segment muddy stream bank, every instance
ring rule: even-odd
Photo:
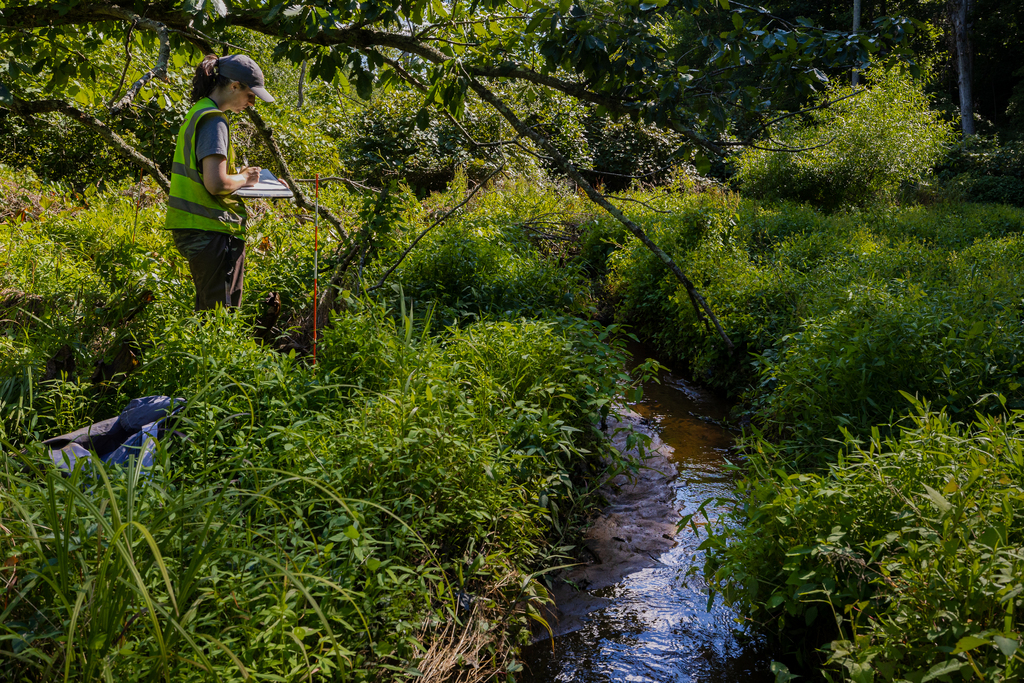
[[[693,512],[709,497],[733,497],[734,475],[723,466],[734,436],[718,423],[729,411],[726,403],[669,372],[663,372],[660,384],[650,381],[644,388],[644,397],[623,416],[614,442],[624,450],[627,430],[632,429],[652,436],[650,461],[633,482],[620,475],[605,487],[608,505],[587,532],[586,544],[592,561],[560,574],[555,587],[556,609],[550,616],[554,640],[545,635],[523,652],[525,671],[516,679],[529,683],[560,681],[602,683],[606,681],[734,683],[766,683],[774,680],[768,669],[773,658],[757,634],[740,630],[734,612],[718,602],[707,612],[708,588],[700,576],[687,576],[688,568],[703,564],[700,540],[689,528],[677,530],[679,517]],[[635,359],[654,354],[640,345],[632,349]]]

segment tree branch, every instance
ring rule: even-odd
[[[292,178],[286,161],[279,147],[273,137],[272,131],[254,108],[250,107],[245,110],[253,124],[260,133],[269,150],[277,163],[279,177],[284,179],[295,195],[296,205],[303,209],[316,212],[319,207],[319,214],[333,226],[337,232],[340,241],[347,244],[351,243],[351,237],[345,229],[340,219],[323,205],[317,206],[308,199],[298,183]]]
[[[322,29],[311,35],[303,33],[289,34],[287,38],[300,42],[327,47],[342,45],[365,52],[375,47],[392,48],[420,58],[432,64],[441,64],[451,59],[448,55],[407,33],[394,33],[365,28],[365,24],[357,24],[349,27]],[[515,64],[510,63],[497,66],[463,66],[467,74],[477,78],[522,80],[554,89],[582,101],[602,106],[615,114],[634,114],[642,108],[641,103],[624,97],[592,91],[582,84],[562,79]],[[120,8],[83,2],[69,10],[65,5],[35,5],[5,8],[0,16],[0,29],[22,28],[27,29],[90,23],[109,18],[128,20],[136,16]],[[235,10],[225,18],[228,24],[276,38],[283,38],[280,19],[264,24],[265,10]],[[188,37],[198,34],[192,23],[194,18],[186,12],[158,7],[150,7],[148,23],[184,33]],[[719,156],[724,155],[721,148],[675,120],[670,126],[707,151]],[[154,29],[140,22],[139,27]],[[213,40],[199,34],[207,42]]]
[[[157,63],[130,87],[122,98],[113,104],[110,109],[113,114],[118,114],[132,102],[144,85],[154,78],[158,78],[167,81],[167,66],[170,56],[170,46],[168,28],[165,24],[145,18],[139,16],[115,5],[111,5],[100,9],[99,13],[126,21],[132,22],[132,28],[136,27],[148,30],[157,34],[160,44]]]
[[[120,76],[119,82],[107,107],[111,107],[117,100],[125,81],[126,75],[129,67],[133,59],[130,49],[131,41],[135,27],[134,21],[129,27],[126,33],[125,44],[125,63]]]
[[[550,142],[545,136],[523,123],[505,103],[476,79],[470,78],[469,85],[481,98],[495,108],[522,135],[530,138],[551,157],[553,161],[583,189],[591,200],[603,208],[620,222],[667,266],[686,289],[699,319],[703,319],[704,314],[711,319],[723,341],[730,350],[734,350],[735,346],[726,333],[709,305],[692,283],[671,257],[649,238],[641,227],[629,219],[600,193],[595,190],[575,168]]]
[[[764,122],[748,133],[743,142],[735,143],[738,145],[748,144],[762,131],[786,119],[813,111],[827,108],[837,103],[859,95],[867,90],[863,87],[859,89],[854,88],[852,92],[841,97],[831,100],[826,100],[817,105],[785,113]]]
[[[122,156],[141,167],[153,177],[165,192],[169,193],[170,183],[157,164],[134,148],[103,122],[61,100],[26,101],[19,98],[13,98],[7,106],[16,114],[20,116],[56,112],[75,120],[83,126],[97,132]]]
[[[341,176],[322,176],[318,178],[303,178],[293,179],[297,183],[303,183],[310,184],[318,181],[322,183],[329,182],[338,182],[349,186],[354,189],[379,194],[381,190]]]

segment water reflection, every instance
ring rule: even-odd
[[[586,616],[580,629],[530,646],[524,654],[526,670],[517,680],[532,683],[559,681],[602,683],[606,681],[734,683],[767,683],[775,679],[768,671],[772,658],[755,635],[739,631],[735,613],[718,602],[709,613],[707,588],[700,576],[685,576],[689,567],[703,564],[703,553],[697,550],[700,540],[688,528],[676,534],[677,546],[662,555],[657,566],[637,571],[616,585],[593,593],[611,602]],[[733,474],[724,467],[733,436],[718,423],[727,415],[728,405],[668,372],[663,374],[660,384],[650,383],[641,402],[631,406],[674,452],[672,456],[680,474],[675,483],[677,504],[684,515],[695,511],[706,498],[733,496]],[[646,349],[635,350],[636,357],[646,357]],[[708,515],[718,511],[708,506]]]

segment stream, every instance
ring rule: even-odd
[[[756,634],[740,631],[736,613],[717,599],[711,611],[707,611],[708,591],[700,574],[687,577],[688,568],[703,565],[702,552],[697,550],[701,540],[688,528],[678,532],[674,526],[680,515],[693,513],[709,497],[733,497],[735,474],[723,467],[734,436],[718,423],[728,414],[728,404],[670,372],[662,372],[661,383],[647,382],[642,401],[630,405],[633,428],[652,435],[653,444],[679,472],[674,481],[669,464],[657,484],[666,503],[658,512],[670,526],[661,553],[643,552],[645,566],[630,567],[623,577],[611,576],[608,585],[593,587],[579,584],[556,592],[559,613],[553,625],[554,639],[544,637],[523,650],[524,672],[516,678],[527,683],[561,682],[602,683],[607,681],[733,683],[770,683],[775,677],[768,672],[773,657]],[[650,509],[635,505],[628,514],[635,518],[651,516]],[[641,347],[633,348],[635,358],[645,358],[649,350]],[[634,541],[620,530],[614,541]],[[598,564],[609,543],[595,553]],[[610,510],[626,507],[611,505],[604,516],[615,516]]]

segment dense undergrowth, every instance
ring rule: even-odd
[[[951,203],[850,209],[829,214],[805,205],[759,203],[724,192],[689,195],[664,189],[642,195],[648,206],[634,209],[656,241],[677,260],[711,302],[738,350],[728,354],[716,335],[697,320],[685,291],[659,260],[608,221],[596,221],[582,253],[605,265],[619,318],[698,378],[737,399],[737,419],[754,421],[746,440],[740,507],[707,529],[707,577],[728,601],[827,676],[857,680],[1019,680],[1024,656],[1021,643],[1022,548],[1020,506],[1023,499],[1024,341],[1021,259],[1024,255],[1024,211],[1010,206]],[[603,262],[609,240],[619,244]]]
[[[688,296],[659,260],[566,187],[512,175],[433,228],[399,264],[399,256],[425,228],[464,199],[469,181],[459,172],[447,191],[423,199],[395,184],[386,205],[331,187],[323,197],[349,224],[376,226],[347,275],[334,322],[320,341],[318,363],[255,343],[251,330],[265,292],[278,291],[293,330],[308,322],[313,257],[308,225],[276,207],[260,207],[250,243],[246,304],[240,315],[193,316],[185,265],[160,233],[161,203],[132,185],[88,196],[3,170],[3,324],[0,388],[7,448],[2,515],[13,562],[2,576],[17,586],[5,606],[2,645],[24,671],[145,676],[242,678],[250,664],[287,679],[296,671],[355,681],[420,670],[436,676],[441,663],[515,674],[510,653],[542,591],[530,575],[571,555],[576,527],[601,479],[603,447],[592,429],[624,381],[615,333],[582,320],[614,315],[685,371],[736,400],[736,420],[751,424],[744,448],[743,504],[708,530],[706,574],[719,593],[824,675],[855,680],[1013,680],[1021,676],[1021,522],[1024,385],[1023,210],[1008,205],[961,203],[970,193],[949,192],[887,184],[883,195],[928,200],[900,205],[872,201],[827,213],[805,204],[757,202],[711,185],[695,193],[684,175],[671,185],[627,193],[621,205],[673,257],[707,297],[738,350],[731,354],[693,312]],[[128,397],[155,393],[185,396],[184,441],[166,440],[153,473],[84,472],[69,480],[42,470],[35,441],[116,413]],[[455,624],[476,624],[478,637],[453,654]],[[954,157],[947,164],[980,178],[978,157]],[[129,375],[111,383],[100,371],[120,358]],[[332,272],[339,258],[330,246],[320,254],[322,273]]]
[[[594,427],[621,389],[625,354],[615,332],[566,314],[581,309],[588,288],[576,269],[556,267],[558,256],[522,228],[523,221],[576,199],[556,188],[510,188],[503,201],[487,195],[435,231],[374,297],[361,294],[434,215],[461,200],[460,188],[424,203],[397,189],[387,228],[380,230],[318,345],[317,361],[255,342],[252,323],[266,290],[276,289],[298,325],[307,314],[313,257],[309,224],[297,224],[285,207],[263,207],[250,241],[246,301],[239,314],[192,314],[187,268],[162,231],[162,204],[132,186],[85,197],[2,170],[8,219],[1,224],[0,406],[3,453],[0,469],[0,552],[3,556],[0,655],[16,679],[313,680],[368,680],[415,675],[511,675],[520,667],[513,658],[545,593],[535,574],[571,558],[577,530],[612,459]],[[162,439],[153,470],[82,465],[68,478],[52,467],[38,441],[116,414],[128,398],[156,393],[188,400],[174,426],[183,436]],[[339,191],[324,198],[356,221],[364,203]],[[93,371],[119,353],[129,360],[112,379]],[[329,246],[320,262],[326,273],[334,264]]]

